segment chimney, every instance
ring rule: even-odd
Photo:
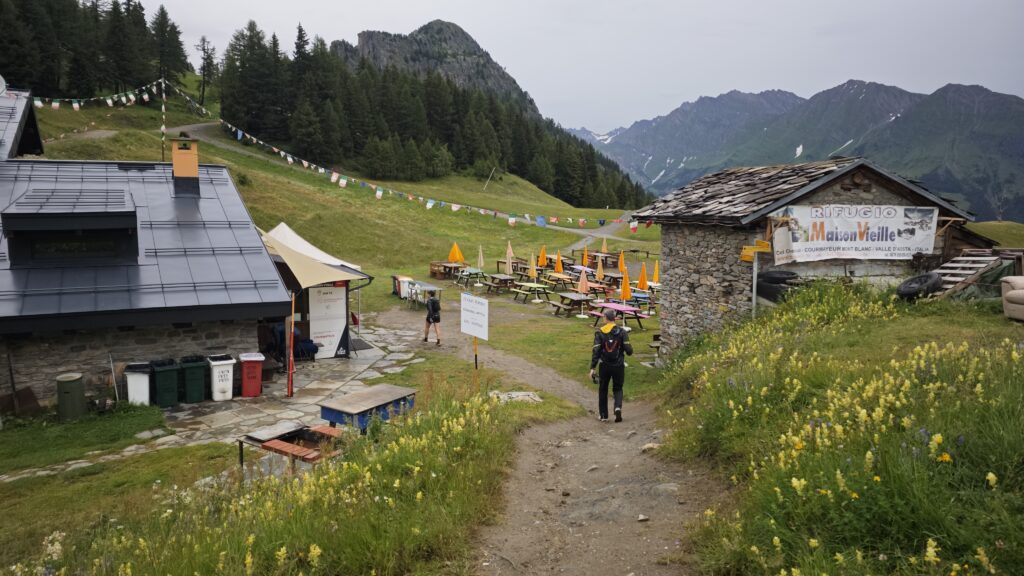
[[[188,138],[173,138],[172,143],[172,161],[174,192],[176,196],[182,196],[199,197],[200,193],[198,173],[199,164],[198,157],[198,141]]]

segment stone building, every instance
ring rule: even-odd
[[[259,322],[289,314],[291,299],[272,260],[225,167],[198,164],[198,143],[185,139],[172,142],[172,163],[138,162],[53,161],[13,157],[42,152],[29,93],[12,92],[0,96],[0,398],[0,405],[11,405],[11,390],[16,390],[21,405],[51,402],[55,393],[54,376],[66,371],[83,372],[88,389],[96,390],[110,386],[112,364],[203,354],[257,352]]]
[[[751,264],[740,260],[741,250],[759,240],[783,240],[797,221],[785,217],[795,207],[857,206],[861,211],[883,206],[892,211],[915,207],[933,207],[934,229],[925,228],[935,241],[917,253],[905,253],[897,257],[827,258],[781,263],[779,242],[774,242],[773,253],[759,255],[760,270],[789,269],[805,277],[848,277],[876,283],[892,283],[913,274],[915,266],[927,266],[957,255],[962,248],[992,247],[993,242],[963,227],[974,216],[917,184],[892,174],[864,160],[855,158],[834,158],[829,160],[788,165],[735,168],[704,176],[633,214],[636,219],[662,224],[662,351],[669,353],[694,335],[721,328],[728,320],[751,314],[754,283]],[[895,237],[912,231],[881,229],[881,233]]]

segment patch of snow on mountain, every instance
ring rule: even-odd
[[[855,140],[851,139],[845,143],[841,146],[829,154],[829,156],[835,155],[836,153],[850,145]]]
[[[648,165],[653,158],[653,156],[649,156],[643,167],[643,170],[646,171]]]
[[[680,163],[677,168],[677,169],[681,169],[684,168],[685,164],[685,160],[681,162]]]
[[[594,138],[600,142],[604,144],[609,144],[612,140],[616,136],[607,134],[594,134]]]
[[[794,158],[798,158],[802,155],[803,151],[803,146],[801,143],[796,149]]]
[[[666,170],[662,169],[660,173],[651,181],[651,186],[655,183],[665,174]]]
[[[891,122],[900,117],[901,117],[901,113],[891,113],[888,122]]]

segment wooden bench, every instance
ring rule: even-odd
[[[653,334],[653,341],[648,346],[656,350],[660,349],[661,344],[660,337],[660,333]]]
[[[560,303],[552,301],[547,301],[554,309],[554,315],[559,316],[561,312],[565,312],[566,316],[568,317],[570,313],[572,308],[570,306]]]
[[[481,281],[482,284],[487,287],[486,293],[490,293],[493,290],[500,294],[503,287],[502,285],[493,282],[487,281]]]
[[[519,294],[524,297],[524,303],[531,294],[531,293],[527,291],[514,288],[510,288],[510,292],[514,293],[513,297],[514,301],[518,301]]]
[[[442,262],[431,262],[429,267],[429,271],[430,277],[435,278],[443,279],[445,276],[445,270]]]

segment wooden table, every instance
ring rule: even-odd
[[[502,289],[508,290],[512,287],[515,279],[513,276],[499,273],[500,274],[492,274],[488,275],[490,281],[484,284],[488,286],[487,291],[490,292],[493,288],[496,292],[500,293]]]
[[[507,259],[498,259],[496,262],[496,272],[500,273],[503,272],[507,263]],[[521,264],[526,262],[519,258],[513,258],[512,266],[514,271],[516,265]]]
[[[592,304],[593,307],[599,309],[610,309],[616,311],[618,317],[622,318],[624,323],[633,318],[637,323],[640,329],[643,329],[642,323],[642,319],[650,317],[642,313],[640,308],[635,307],[622,304],[608,302],[604,302],[599,304]],[[594,325],[596,326],[598,322],[603,316],[600,311],[592,311],[591,314],[595,316],[595,320]]]
[[[440,265],[444,273],[444,277],[447,279],[455,278],[461,269],[462,269],[466,266],[462,263],[450,262],[441,262]]]
[[[528,282],[518,282],[514,284],[521,289],[517,291],[515,290],[514,300],[517,300],[519,295],[522,294],[524,298],[524,304],[526,301],[526,296],[533,295],[535,300],[539,300],[542,294],[550,302],[550,293],[547,286],[543,284]]]
[[[321,409],[321,418],[328,421],[331,427],[341,424],[357,427],[364,433],[375,415],[386,421],[409,410],[414,406],[416,389],[386,384],[379,384],[335,398],[325,400],[317,404]]]
[[[552,272],[548,274],[548,277],[556,281],[556,284],[561,285],[562,288],[568,288],[572,282],[572,278],[566,274],[560,273]]]
[[[605,271],[604,276],[607,282],[611,287],[615,288],[620,285],[623,278],[623,274],[619,272],[615,271]]]
[[[469,286],[470,280],[482,278],[486,275],[484,273],[481,269],[473,267],[467,267],[460,271],[456,280],[456,285],[462,285]]]
[[[578,292],[562,292],[557,294],[561,300],[560,306],[556,306],[555,313],[556,317],[564,309],[567,318],[573,311],[578,311],[580,315],[583,315],[586,304],[592,301],[593,297],[589,295],[582,294]]]

